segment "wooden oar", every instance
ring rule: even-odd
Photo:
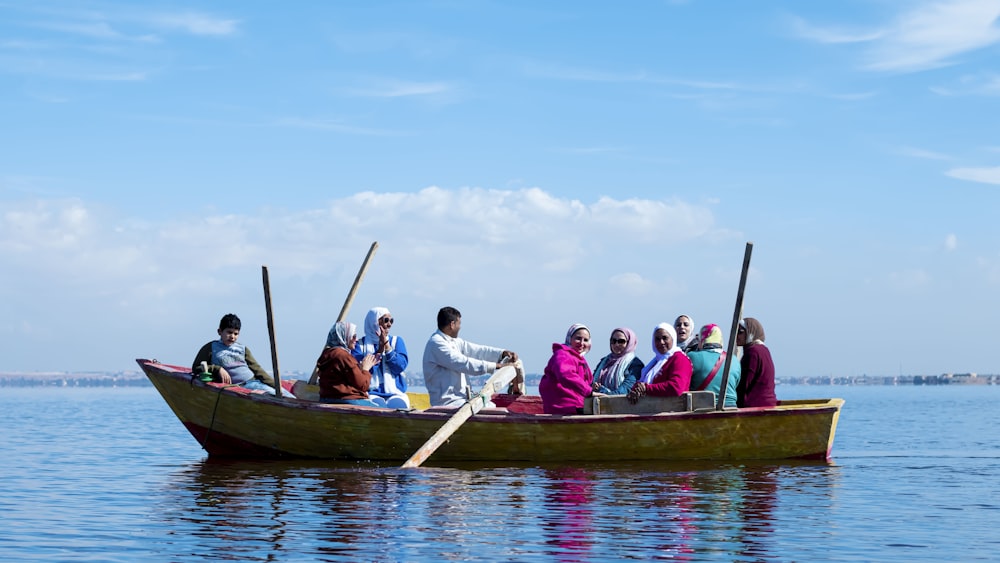
[[[340,322],[345,320],[359,286],[365,275],[370,261],[378,247],[378,241],[372,243],[368,252],[349,292],[342,308],[336,322]],[[315,367],[308,382],[309,385],[316,385],[318,381],[318,367]]]
[[[458,409],[454,415],[422,446],[400,467],[404,468],[418,467],[433,453],[472,416],[481,410],[494,394],[499,392],[509,384],[523,368],[519,361],[516,366],[510,365],[502,367],[496,371],[487,381],[481,391]]]
[[[743,299],[753,245],[753,243],[747,241],[738,292],[728,346],[727,355],[723,368],[723,376],[720,391],[717,398],[716,410],[723,410],[728,389],[729,371],[733,358],[736,341],[739,322],[742,315]]]
[[[282,398],[282,391],[277,353],[270,290],[268,269],[266,265],[262,265],[262,273],[268,331],[269,332],[271,356],[276,397]]]
[[[372,244],[355,279],[351,289],[339,314],[337,320],[339,322],[345,320],[359,286],[365,275],[370,261],[374,254],[378,246],[378,241],[372,242]]]

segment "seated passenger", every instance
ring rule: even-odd
[[[406,393],[407,383],[404,371],[408,365],[408,357],[405,342],[400,336],[389,336],[389,331],[393,324],[394,320],[388,309],[381,307],[374,307],[367,313],[364,326],[365,334],[357,343],[353,350],[354,357],[360,361],[367,355],[374,355],[377,361],[371,370],[371,383],[368,392],[369,398],[381,406],[400,409],[408,409],[411,403]]]
[[[247,347],[237,341],[241,328],[241,321],[236,314],[227,314],[222,317],[217,331],[220,338],[205,344],[198,352],[192,366],[192,373],[199,373],[201,363],[205,362],[214,382],[237,385],[252,390],[260,390],[275,396],[275,381],[258,363]],[[283,396],[293,398],[293,394],[283,390]]]
[[[655,327],[653,335],[653,348],[656,355],[643,369],[638,382],[632,388],[628,394],[628,400],[632,403],[636,403],[640,397],[645,395],[666,397],[677,396],[689,390],[692,370],[691,363],[687,356],[676,345],[676,334],[674,329],[669,323],[660,323]]]
[[[637,381],[643,367],[643,363],[636,355],[637,338],[634,332],[629,328],[621,327],[613,330],[610,337],[610,347],[611,353],[601,359],[594,370],[594,378],[593,391],[601,393],[615,395],[622,395],[627,393]]]
[[[697,349],[687,353],[692,365],[692,373],[690,385],[690,391],[699,391],[706,390],[714,392],[718,398],[720,393],[723,377],[722,369],[726,361],[727,354],[723,348],[723,334],[720,327],[714,324],[710,324],[702,327],[699,332]],[[731,360],[730,365],[726,396],[724,402],[724,407],[736,407],[737,387],[740,379],[741,369],[738,361]]]
[[[769,350],[764,344],[765,337],[764,330],[760,322],[750,317],[740,320],[736,344],[743,347],[743,355],[741,359],[741,367],[742,373],[741,380],[737,388],[737,406],[742,407],[775,407],[777,403],[775,392],[775,367]]]
[[[581,324],[573,324],[568,330],[564,343],[556,343],[552,345],[553,353],[544,370],[543,376],[539,384],[539,393],[542,400],[544,414],[583,414],[584,398],[592,395],[593,375],[587,362],[583,357],[591,347],[589,328]]]
[[[698,342],[698,334],[695,330],[693,319],[687,315],[680,315],[675,319],[674,328],[676,333],[677,347],[686,353],[695,350]]]
[[[369,398],[368,391],[371,378],[370,370],[376,360],[374,355],[366,355],[359,364],[351,352],[357,342],[356,326],[348,322],[340,321],[333,326],[328,335],[326,346],[317,361],[317,369],[320,391],[320,401],[326,403],[359,405],[366,406],[379,406]]]

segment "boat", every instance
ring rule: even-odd
[[[829,461],[843,399],[825,399],[780,401],[776,407],[717,410],[701,398],[704,391],[670,399],[677,408],[663,412],[626,412],[624,397],[610,397],[588,402],[588,415],[542,415],[538,396],[495,394],[492,400],[498,407],[479,410],[430,456],[429,462],[579,462],[715,460],[722,461],[796,459]],[[278,397],[232,385],[200,381],[189,368],[146,359],[135,360],[180,421],[210,456],[256,459],[289,458],[397,462],[406,460],[448,421],[456,410],[429,406],[426,394],[411,394],[412,409],[402,410],[321,403],[315,400],[315,387],[300,381],[282,380],[282,388],[295,391],[297,398]]]

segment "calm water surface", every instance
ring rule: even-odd
[[[354,464],[302,462],[210,462],[152,388],[112,389],[0,388],[0,561],[602,561],[662,559],[689,561],[1000,561],[1000,442],[995,420],[1000,387],[824,387],[782,386],[780,398],[845,397],[832,463],[515,465],[500,467],[465,465],[410,470]]]

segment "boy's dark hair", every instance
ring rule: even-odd
[[[447,326],[452,322],[461,318],[461,314],[457,309],[447,306],[440,309],[437,316],[437,323],[439,330]]]
[[[241,322],[238,316],[234,314],[230,313],[225,315],[221,318],[219,326],[219,330],[230,329],[241,330]]]

